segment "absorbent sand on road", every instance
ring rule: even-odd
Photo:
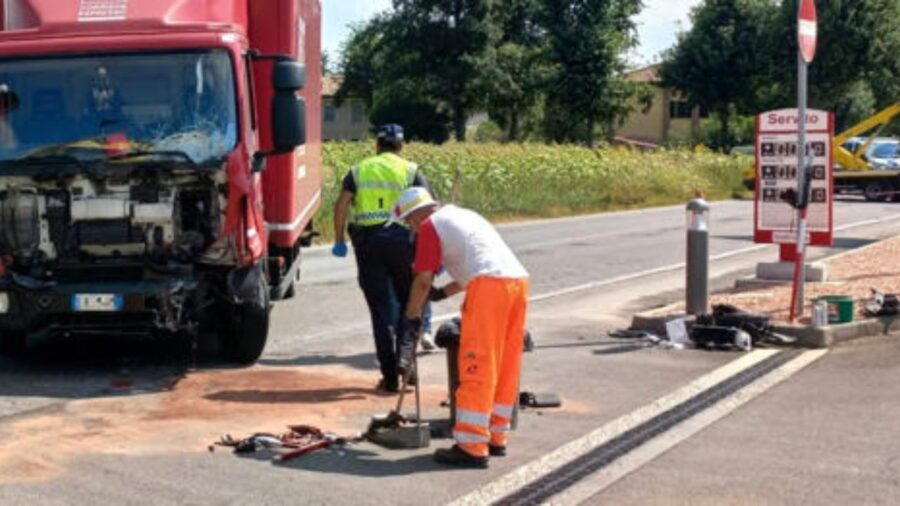
[[[371,379],[366,375],[339,367],[276,368],[260,366],[245,370],[207,371],[189,373],[172,381],[170,388],[164,392],[75,401],[24,417],[2,428],[10,436],[0,439],[0,484],[51,480],[74,469],[75,459],[107,454],[142,456],[202,452],[225,432],[241,438],[257,432],[284,433],[288,425],[308,424],[342,435],[357,434],[362,428],[355,425],[361,413],[387,412],[393,406],[394,396],[379,395],[365,386]],[[433,388],[422,388],[424,401],[435,405],[445,397],[445,391]]]

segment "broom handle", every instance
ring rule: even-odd
[[[413,368],[404,375],[401,387],[400,393],[395,411],[395,413],[400,414],[401,412],[403,402],[405,397],[406,389],[409,379],[413,373],[413,372],[417,372],[417,362],[416,358],[417,352],[417,348],[419,341],[418,337],[416,338],[414,349],[413,356]],[[416,389],[418,393],[418,388],[416,388]],[[418,386],[418,380],[417,383]]]

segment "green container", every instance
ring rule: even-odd
[[[834,295],[836,296],[822,296],[812,299],[815,302],[823,301],[827,303],[828,309],[828,320],[829,324],[840,323],[848,323],[853,321],[854,313],[854,300],[849,296]]]

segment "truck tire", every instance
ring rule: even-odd
[[[866,184],[863,191],[865,199],[870,202],[884,201],[888,198],[884,195],[885,189],[882,183],[878,182],[871,182]]]
[[[224,355],[228,360],[241,365],[251,365],[257,361],[265,349],[269,329],[270,305],[269,288],[263,277],[259,277],[255,297],[248,297],[240,303],[228,304],[228,310],[232,316],[220,329],[219,334],[220,342]]]
[[[20,355],[25,351],[27,344],[27,334],[23,332],[5,332],[0,334],[0,355],[10,357],[14,357]]]

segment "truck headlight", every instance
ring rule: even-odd
[[[0,314],[7,314],[10,306],[9,301],[9,294],[4,292],[0,292]]]

